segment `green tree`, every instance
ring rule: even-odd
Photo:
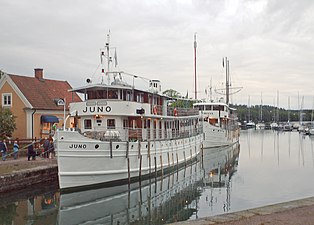
[[[163,94],[170,97],[176,98],[180,98],[181,96],[181,94],[177,91],[173,89],[168,89],[164,91]]]
[[[11,137],[12,135],[12,134],[16,128],[15,116],[12,113],[10,109],[4,108],[0,108],[0,138]]]

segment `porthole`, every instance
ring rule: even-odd
[[[62,136],[59,138],[62,140],[65,138]]]
[[[146,143],[146,148],[147,150],[148,146]]]
[[[134,145],[131,145],[131,149],[133,149]]]
[[[97,143],[95,146],[95,149],[98,149],[99,147],[99,145]]]
[[[116,149],[119,149],[119,145],[116,145]]]

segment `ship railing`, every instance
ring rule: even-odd
[[[167,129],[162,129],[140,128],[122,128],[110,129],[99,131],[85,131],[81,134],[89,138],[102,141],[129,141],[133,142],[138,141],[145,141],[160,140],[175,139],[192,137],[202,133],[203,131],[202,126],[193,126],[189,127],[180,130],[175,128]],[[75,131],[75,128],[73,128],[69,131]]]
[[[199,111],[196,109],[191,108],[187,108],[175,107],[172,106],[167,108],[167,115],[170,116],[188,116],[199,115]]]

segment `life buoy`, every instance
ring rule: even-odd
[[[174,112],[174,116],[177,116],[177,109],[175,107],[173,111]]]
[[[157,115],[157,107],[158,106],[154,105],[153,110],[153,114]]]

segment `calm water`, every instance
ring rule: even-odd
[[[0,203],[0,224],[127,224],[162,224],[182,220],[188,220],[267,205],[297,199],[314,196],[314,178],[314,137],[304,136],[296,132],[277,133],[272,131],[254,130],[246,130],[241,133],[240,144],[229,148],[217,148],[204,153],[203,160],[174,171],[166,176],[144,181],[140,184],[132,184],[129,190],[127,185],[110,188],[105,188],[67,194],[60,194],[55,187],[44,187],[28,190],[8,196],[1,196]]]

